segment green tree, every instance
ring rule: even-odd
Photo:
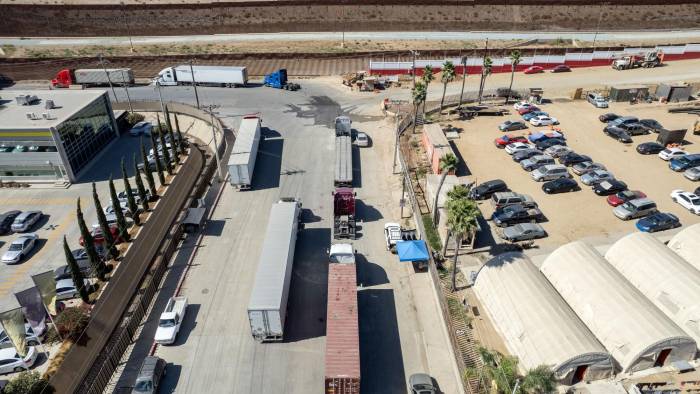
[[[511,72],[510,83],[505,102],[507,105],[509,101],[512,94],[512,89],[514,78],[514,74],[517,66],[521,61],[521,55],[520,51],[515,50],[510,53],[509,57],[511,64]]]
[[[440,193],[445,180],[447,175],[452,171],[456,169],[458,162],[458,158],[453,154],[449,153],[439,159],[439,166],[441,173],[440,181],[438,185],[437,191],[434,199],[433,210],[433,221],[437,229],[438,223],[438,202]]]
[[[142,138],[141,140],[140,147],[143,165],[143,171],[146,177],[147,182],[151,195],[151,199],[156,199],[158,195],[153,176],[148,160],[144,143]]]
[[[88,229],[85,222],[81,207],[80,198],[78,198],[76,210],[77,220],[83,241],[83,247],[87,255],[89,263],[95,273],[100,280],[105,281],[107,269],[104,262],[97,252],[94,242],[94,238]]]
[[[74,285],[79,292],[81,298],[84,303],[89,303],[89,293],[87,288],[85,285],[85,280],[79,266],[72,253],[66,239],[66,237],[64,234],[63,241],[63,245],[66,262],[67,266],[70,268],[71,276]]]
[[[453,200],[447,207],[447,228],[455,238],[456,244],[453,258],[451,288],[453,292],[456,290],[456,278],[459,250],[462,240],[466,237],[472,234],[477,226],[477,219],[481,214],[475,201],[467,199]]]
[[[447,201],[446,205],[449,206],[454,200],[468,199],[469,197],[470,188],[465,185],[457,185],[447,192]],[[451,235],[450,231],[448,230],[446,235],[446,239],[442,248],[442,256],[446,256],[447,248]]]
[[[121,162],[121,167],[123,182],[124,187],[127,198],[127,205],[130,212],[133,220],[136,225],[140,225],[139,208],[135,200],[132,188],[128,179],[128,174],[126,170],[125,161],[123,156]]]
[[[446,61],[443,65],[441,75],[441,81],[443,84],[443,89],[441,101],[440,106],[440,113],[442,113],[443,109],[446,92],[447,85],[451,82],[456,78],[456,72],[454,64],[450,61]]]
[[[167,103],[164,108],[165,108],[165,112],[164,115],[165,119],[165,123],[168,132],[172,131],[173,128],[172,127],[170,117],[169,109],[167,105]]]
[[[179,122],[177,114],[174,114],[175,126],[176,131],[178,138],[178,147],[180,154],[184,154],[184,150],[185,146],[184,147],[185,142],[180,129]]]
[[[171,159],[168,148],[167,148],[164,136],[165,132],[159,126],[158,133],[159,143],[161,148],[161,152],[163,156],[163,160],[165,164],[167,171],[169,175],[173,175],[173,170],[172,166]],[[158,148],[153,150],[158,151]]]
[[[420,105],[424,103],[426,99],[427,93],[426,85],[418,80],[415,85],[415,86],[412,90],[412,94],[414,109],[413,133],[415,133],[417,122],[418,110]]]
[[[493,64],[492,59],[488,56],[486,56],[483,61],[479,93],[479,104],[481,104],[485,87],[486,79],[491,73]]]
[[[141,206],[143,212],[147,212],[149,208],[147,192],[144,186],[143,181],[141,177],[140,171],[139,171],[136,159],[136,153],[133,153],[133,160],[134,174],[138,195],[140,200]]]
[[[529,393],[534,394],[549,394],[555,392],[557,385],[557,381],[554,373],[551,368],[545,365],[541,365],[528,371],[523,380],[522,388]]]
[[[517,367],[518,363],[517,358],[503,355],[494,351],[492,352],[482,347],[476,348],[482,360],[482,366],[479,368],[469,367],[465,372],[466,379],[478,379],[480,389],[476,392],[485,392],[503,394],[512,394],[518,380]],[[522,389],[515,392],[521,394]]]
[[[99,225],[104,237],[105,242],[104,243],[106,250],[108,254],[108,258],[116,258],[119,256],[119,252],[116,247],[114,237],[113,237],[99,198],[96,190],[96,186],[94,182],[92,183],[93,197],[93,202],[95,207]]]
[[[50,384],[48,380],[41,377],[41,374],[37,371],[23,371],[8,382],[2,390],[2,394],[51,394],[55,392],[55,390]]]
[[[115,188],[113,178],[111,174],[109,180],[109,185],[111,201],[117,221],[117,225],[119,230],[119,235],[121,239],[127,242],[130,241],[130,236],[128,232],[128,225],[123,211]]]
[[[159,151],[153,134],[152,132],[150,136],[151,140],[156,170],[161,185],[165,185],[165,176],[164,176],[162,164]]]
[[[171,146],[171,151],[170,153],[175,163],[178,164],[180,163],[180,159],[178,153],[178,144],[176,140],[173,132],[172,129],[168,129],[168,135],[170,140]]]

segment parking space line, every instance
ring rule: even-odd
[[[75,198],[4,198],[0,200],[0,204],[7,205],[29,206],[44,205],[70,205],[75,203]]]

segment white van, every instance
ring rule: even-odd
[[[587,97],[587,101],[593,105],[597,108],[608,108],[609,104],[607,100],[601,95],[597,93],[588,93]]]

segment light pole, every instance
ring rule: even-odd
[[[122,67],[121,71],[123,86],[125,90],[128,103],[130,112],[132,113],[134,112],[133,109],[128,89],[128,84],[124,74],[124,70]]]
[[[134,49],[132,40],[132,36],[129,23],[128,22],[127,13],[126,15],[125,9],[124,11],[125,6],[124,2],[120,2],[122,14],[124,19],[124,23],[127,29],[127,32],[130,44],[130,49],[131,53],[134,53]]]
[[[197,85],[195,79],[193,68],[193,65],[194,59],[191,59],[189,63],[191,73],[192,81],[192,85],[194,89],[195,98],[196,102],[196,106],[199,110],[200,104],[197,89]]]
[[[412,64],[413,84],[413,88],[415,88],[416,78],[416,67],[415,65],[416,61],[416,57],[419,53],[418,52],[414,50],[410,50],[411,53],[413,57],[412,58]]]
[[[467,58],[468,57],[464,56],[461,58],[461,62],[463,66],[463,70],[462,75],[463,80],[461,90],[458,108],[461,107],[462,103],[466,79],[467,62]]]
[[[597,21],[595,36],[594,34],[593,47],[593,52],[595,52],[597,37],[597,36],[599,32],[600,25],[602,18],[603,8],[603,4],[601,4],[600,7],[598,22]]]
[[[98,54],[98,58],[106,75],[107,80],[110,88],[115,99],[115,102],[119,103],[116,93],[112,84],[110,76],[106,69],[104,60],[103,59],[102,54]]]
[[[166,115],[165,106],[161,90],[161,85],[159,81],[156,81],[156,85],[158,93],[161,106],[161,108],[164,118]],[[166,122],[167,124],[167,119]]]
[[[396,168],[397,157],[399,146],[399,141],[400,137],[399,128],[401,124],[401,113],[399,112],[396,116],[396,128],[395,132],[396,136],[395,141],[395,145],[393,163],[392,171],[395,175],[396,172],[395,170]]]
[[[214,116],[215,112],[213,110],[219,106],[213,105],[209,105],[207,111],[210,115],[210,119],[214,144],[214,148],[215,156],[217,163],[218,170],[217,177],[218,181],[220,182],[224,179],[223,170],[222,171],[220,156],[219,157],[218,141],[216,135],[216,129],[214,120]]]

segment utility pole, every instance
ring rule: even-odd
[[[134,53],[134,49],[132,40],[132,36],[130,28],[128,21],[127,15],[124,9],[125,7],[124,2],[120,2],[122,14],[124,19],[124,23],[127,29],[127,32],[130,44],[130,49],[131,53]]]
[[[402,172],[402,193],[400,203],[401,212],[400,214],[400,218],[403,219],[404,217],[403,213],[405,204],[406,203],[405,199],[406,189],[406,185],[407,179],[405,175],[405,172]]]
[[[192,80],[192,85],[194,89],[194,91],[196,102],[196,106],[199,110],[200,109],[200,105],[195,78],[193,69],[193,65],[194,59],[191,59],[189,62],[191,72]]]
[[[415,88],[416,78],[416,67],[415,65],[416,61],[416,57],[418,54],[418,52],[414,50],[410,50],[411,54],[412,52],[413,59],[412,64],[413,84],[413,88]]]
[[[209,105],[207,111],[210,115],[210,119],[214,144],[214,150],[218,169],[217,178],[220,183],[224,178],[223,171],[221,166],[221,162],[219,154],[218,143],[216,135],[216,129],[214,120],[214,116],[215,112],[213,110],[219,106]]]
[[[156,81],[156,85],[158,93],[161,106],[161,108],[164,118],[166,115],[165,106],[161,90],[161,85],[159,81]],[[166,120],[166,124],[168,124],[168,120]]]
[[[116,102],[118,103],[119,101],[117,97],[116,93],[112,84],[110,76],[106,69],[102,54],[98,54],[98,58],[106,75],[108,83],[113,94]]]
[[[462,75],[463,80],[461,90],[458,108],[461,107],[463,98],[464,88],[465,88],[467,64],[467,58],[468,57],[464,56],[461,58],[461,62],[463,66],[463,70]]]
[[[603,4],[601,4],[600,7],[599,16],[593,41],[593,52],[595,52],[597,37],[599,32],[601,20],[602,20],[603,6]]]
[[[396,170],[397,160],[397,155],[399,147],[399,142],[400,136],[399,129],[401,122],[401,115],[399,111],[396,116],[396,126],[395,135],[396,133],[395,144],[392,172],[395,174],[396,173],[395,168]]]
[[[134,112],[133,109],[128,89],[128,84],[125,77],[124,73],[124,69],[121,69],[121,73],[123,82],[123,86],[125,90],[128,103],[130,112],[132,113]]]

